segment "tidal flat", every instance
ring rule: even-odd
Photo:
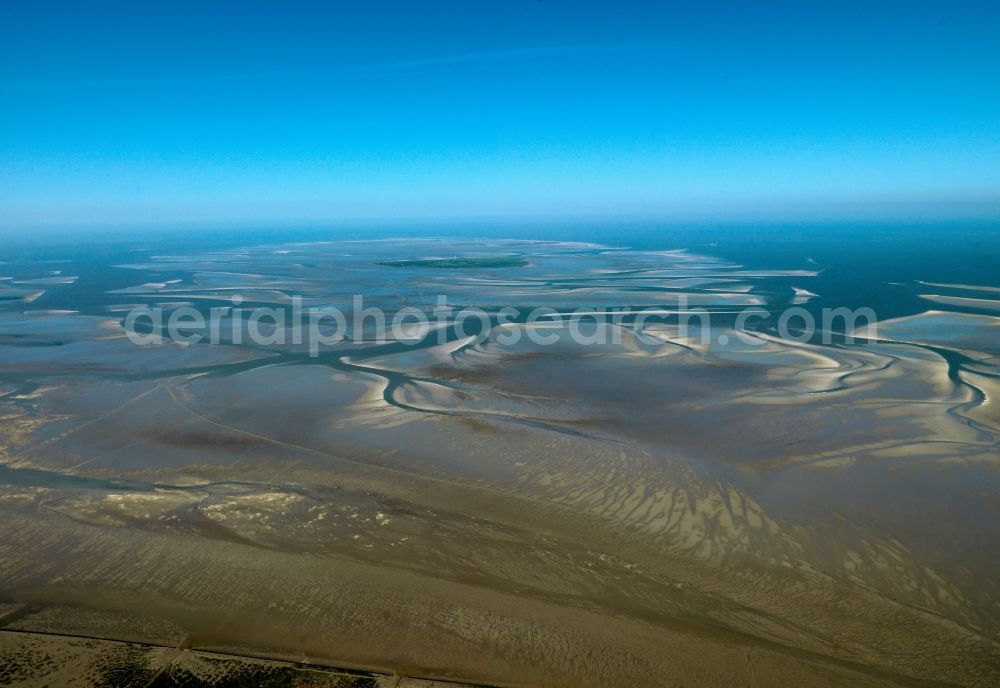
[[[777,316],[793,305],[811,314],[842,305],[824,265],[805,254],[764,263],[736,259],[717,246],[633,248],[608,242],[411,237],[388,240],[266,242],[188,250],[151,246],[74,261],[35,250],[5,259],[0,287],[0,629],[30,647],[30,633],[76,636],[503,686],[766,685],[833,686],[992,686],[1000,683],[1000,332],[995,283],[956,275],[890,283],[884,275],[858,277],[892,298],[876,325],[780,337]],[[252,342],[234,309],[337,308],[352,320],[357,296],[386,313],[453,306],[427,330],[403,326],[395,339],[378,335],[374,320],[315,351],[291,332],[291,318],[258,322],[268,343]],[[152,326],[142,346],[127,337],[124,321],[133,308],[218,310],[218,341],[181,343]],[[571,312],[602,314],[612,309],[646,310],[657,317],[568,322]],[[475,306],[488,316],[471,334],[451,331],[460,310]],[[741,321],[748,308],[771,313]]]

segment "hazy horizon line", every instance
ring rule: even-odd
[[[899,222],[938,221],[971,221],[1000,222],[1000,192],[968,197],[881,198],[801,199],[782,202],[724,203],[706,201],[675,208],[651,208],[638,204],[631,208],[572,210],[559,209],[430,211],[426,210],[345,213],[314,211],[305,213],[283,212],[266,207],[255,210],[243,208],[216,209],[209,208],[193,209],[187,213],[169,212],[154,205],[140,213],[134,208],[110,208],[99,216],[92,208],[80,209],[80,219],[44,218],[3,219],[0,212],[0,231],[129,227],[146,228],[234,225],[248,228],[280,225],[304,227],[394,222],[414,224],[468,222],[628,221],[637,222],[776,222],[878,221]]]

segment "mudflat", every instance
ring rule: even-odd
[[[740,321],[747,309],[818,308],[824,296],[817,264],[744,265],[703,247],[655,250],[561,241],[411,239],[283,243],[169,253],[152,250],[107,259],[96,280],[36,257],[3,265],[11,276],[0,285],[0,640],[29,650],[45,632],[195,651],[510,686],[759,685],[996,685],[1000,680],[1000,449],[1000,326],[993,284],[905,284],[908,305],[876,323],[838,332],[833,341],[776,334],[773,315]],[[345,336],[314,350],[291,334],[293,310],[335,307],[350,321],[361,310],[437,312],[429,328],[401,324],[387,339],[371,314]],[[127,335],[124,320],[136,307],[217,313],[217,340],[183,343],[150,326],[141,345]],[[453,329],[463,307],[486,313],[470,332]],[[251,339],[237,309],[268,309]]]

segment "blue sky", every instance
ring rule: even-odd
[[[1000,204],[1000,5],[993,3],[654,2],[565,0],[437,0],[325,2],[243,2],[1,3],[0,8],[0,226],[122,223],[322,221],[348,218],[711,215],[995,213]]]

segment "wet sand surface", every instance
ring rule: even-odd
[[[629,249],[570,242],[413,239],[391,241],[307,242],[161,255],[121,264],[113,278],[86,288],[39,263],[3,265],[13,279],[0,281],[0,639],[30,651],[35,632],[76,635],[174,648],[510,686],[757,685],[996,685],[1000,680],[1000,405],[1000,317],[995,316],[996,284],[916,281],[907,287],[921,310],[893,313],[853,341],[779,337],[770,318],[737,323],[742,308],[812,307],[822,296],[817,265],[745,266],[705,251]],[[543,320],[490,323],[478,338],[431,332],[382,342],[366,329],[311,356],[305,343],[249,344],[230,333],[221,344],[131,343],[120,325],[131,304],[224,308],[235,293],[245,308],[337,305],[350,315],[354,293],[391,313],[405,307],[431,309],[440,293],[454,306],[551,308]],[[683,331],[674,317],[582,326],[603,341],[581,345],[561,313],[608,308],[703,309],[712,316]]]

